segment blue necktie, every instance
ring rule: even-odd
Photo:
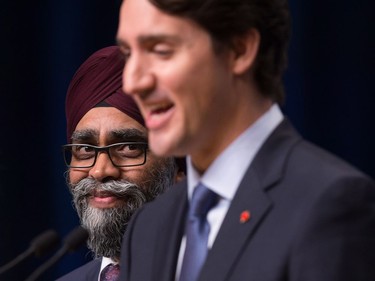
[[[190,204],[186,227],[186,247],[183,260],[180,277],[179,281],[196,281],[203,265],[207,254],[207,244],[210,228],[206,217],[208,212],[217,202],[217,194],[207,188],[204,185],[200,184],[195,188]]]

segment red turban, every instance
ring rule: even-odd
[[[82,117],[91,109],[101,102],[104,102],[118,109],[144,126],[144,120],[137,106],[131,97],[122,93],[122,74],[124,66],[124,60],[117,46],[111,46],[102,49],[91,55],[79,68],[76,72],[71,81],[67,92],[65,111],[66,109],[67,131],[68,142],[71,142],[71,136]]]

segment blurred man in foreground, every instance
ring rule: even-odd
[[[375,280],[375,185],[373,180],[344,161],[303,139],[284,116],[279,106],[283,99],[284,90],[282,77],[285,69],[290,30],[290,14],[287,0],[123,0],[117,37],[119,45],[127,59],[124,71],[124,92],[132,95],[142,111],[149,134],[150,149],[159,156],[187,155],[187,180],[167,192],[143,208],[132,219],[125,236],[121,261],[123,281],[241,281],[245,280],[268,281],[334,281]]]

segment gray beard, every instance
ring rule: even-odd
[[[135,210],[142,206],[146,199],[145,194],[134,184],[124,181],[112,181],[100,183],[93,179],[89,178],[85,178],[72,187],[73,201],[82,225],[89,233],[89,238],[87,242],[88,248],[98,257],[103,256],[118,259],[120,255],[122,237],[125,231],[127,224]],[[88,203],[87,197],[94,189],[112,192],[115,196],[126,199],[126,203],[114,208],[102,209],[91,207]]]
[[[108,257],[115,260],[119,260],[121,249],[121,242],[128,223],[133,213],[145,203],[152,200],[158,195],[173,184],[174,176],[175,166],[173,161],[167,161],[164,167],[159,167],[150,174],[152,180],[145,183],[142,189],[136,185],[125,180],[113,180],[102,183],[90,178],[86,178],[75,184],[69,184],[71,192],[73,196],[73,201],[82,225],[89,233],[89,238],[87,244],[88,248],[94,253],[95,257]],[[105,209],[96,208],[89,206],[87,198],[94,189],[111,192],[116,196],[120,198],[124,198],[125,202],[113,208]]]

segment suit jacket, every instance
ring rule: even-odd
[[[100,258],[101,259],[96,259],[91,261],[80,267],[69,273],[58,279],[56,280],[59,281],[97,281],[99,277],[99,275],[101,264],[102,259]]]
[[[257,154],[241,182],[203,267],[199,280],[206,281],[375,281],[375,185],[371,179],[340,159],[302,139],[285,119],[265,142]],[[121,281],[174,281],[176,264],[184,226],[187,206],[187,182],[182,182],[154,201],[147,204],[134,215],[126,232],[122,249],[121,263]],[[240,214],[247,209],[251,215],[249,221],[240,223]]]

